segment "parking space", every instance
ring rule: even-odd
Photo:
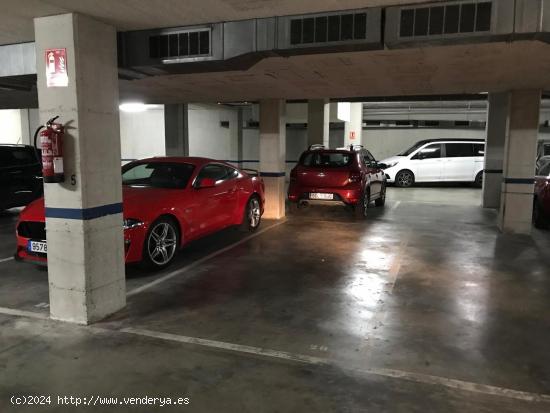
[[[73,358],[72,389],[77,394],[92,388],[98,393],[113,382],[123,390],[134,386],[143,374],[162,386],[164,393],[177,392],[169,383],[174,375],[185,381],[184,391],[204,408],[225,405],[235,409],[244,398],[236,392],[244,392],[247,408],[257,410],[268,399],[289,407],[298,404],[343,411],[358,411],[369,406],[382,409],[397,400],[407,400],[405,411],[458,408],[469,411],[544,411],[550,399],[549,357],[545,343],[550,340],[547,315],[550,311],[547,249],[550,241],[544,232],[525,238],[502,235],[494,227],[496,213],[479,208],[479,190],[470,188],[423,188],[407,189],[389,188],[386,208],[370,208],[367,221],[357,221],[346,208],[317,206],[306,207],[284,221],[264,222],[259,232],[251,236],[228,230],[193,244],[183,250],[170,268],[158,274],[127,268],[127,307],[91,329],[70,329],[62,324],[29,318],[5,318],[4,326],[21,325],[16,332],[3,333],[7,350],[2,352],[9,373],[16,367],[7,360],[24,356],[27,375],[36,370],[30,363],[50,365],[67,352],[52,373],[67,380],[66,365]],[[14,261],[0,264],[4,278],[0,306],[45,315],[46,309],[35,306],[47,299],[47,272]],[[77,370],[95,362],[91,350],[100,341],[108,352],[102,358],[109,375],[102,385]],[[42,383],[40,372],[30,381],[43,390],[55,391],[58,385]],[[51,339],[63,336],[62,348],[52,349]],[[205,390],[215,388],[215,400],[205,400]],[[132,361],[144,353],[148,360]],[[25,339],[29,344],[9,346]],[[53,350],[43,353],[44,345]]]

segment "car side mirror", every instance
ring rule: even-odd
[[[201,179],[197,187],[197,189],[210,188],[215,186],[216,185],[216,181],[214,179],[210,178],[205,178]]]

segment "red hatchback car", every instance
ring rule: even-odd
[[[123,196],[123,219],[126,263],[143,261],[156,269],[165,267],[172,261],[178,249],[191,241],[230,226],[239,225],[242,230],[253,231],[258,228],[264,209],[264,183],[260,177],[222,162],[204,158],[182,157],[164,157],[147,159],[131,162],[122,168]],[[46,263],[46,254],[38,251],[46,251],[46,241],[44,199],[40,198],[29,205],[21,212],[17,226],[17,246],[16,259],[40,263]],[[35,243],[42,244],[44,248],[34,248]]]
[[[533,222],[537,228],[548,228],[550,225],[550,160],[549,162],[542,164],[537,172],[535,179],[535,194],[534,199]]]
[[[296,208],[305,203],[313,202],[330,203],[341,203],[352,206],[357,217],[366,217],[369,204],[374,201],[377,207],[385,205],[386,187],[386,177],[382,169],[370,152],[358,146],[351,146],[345,149],[328,150],[321,146],[314,145],[302,154],[296,167],[291,171],[288,198],[291,203],[291,208]]]

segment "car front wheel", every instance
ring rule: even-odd
[[[395,179],[396,186],[405,188],[406,187],[411,187],[414,183],[414,175],[411,171],[407,170],[403,170],[398,173]]]
[[[386,186],[384,185],[381,190],[380,196],[379,198],[375,200],[375,205],[378,207],[382,207],[385,205],[386,197]]]
[[[154,222],[149,229],[144,246],[144,258],[147,265],[153,268],[163,268],[169,265],[175,257],[179,242],[180,237],[178,228],[173,220],[168,218],[161,218]]]

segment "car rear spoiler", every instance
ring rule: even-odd
[[[259,171],[254,169],[246,168],[239,168],[243,171],[252,176],[259,177],[260,175]]]

